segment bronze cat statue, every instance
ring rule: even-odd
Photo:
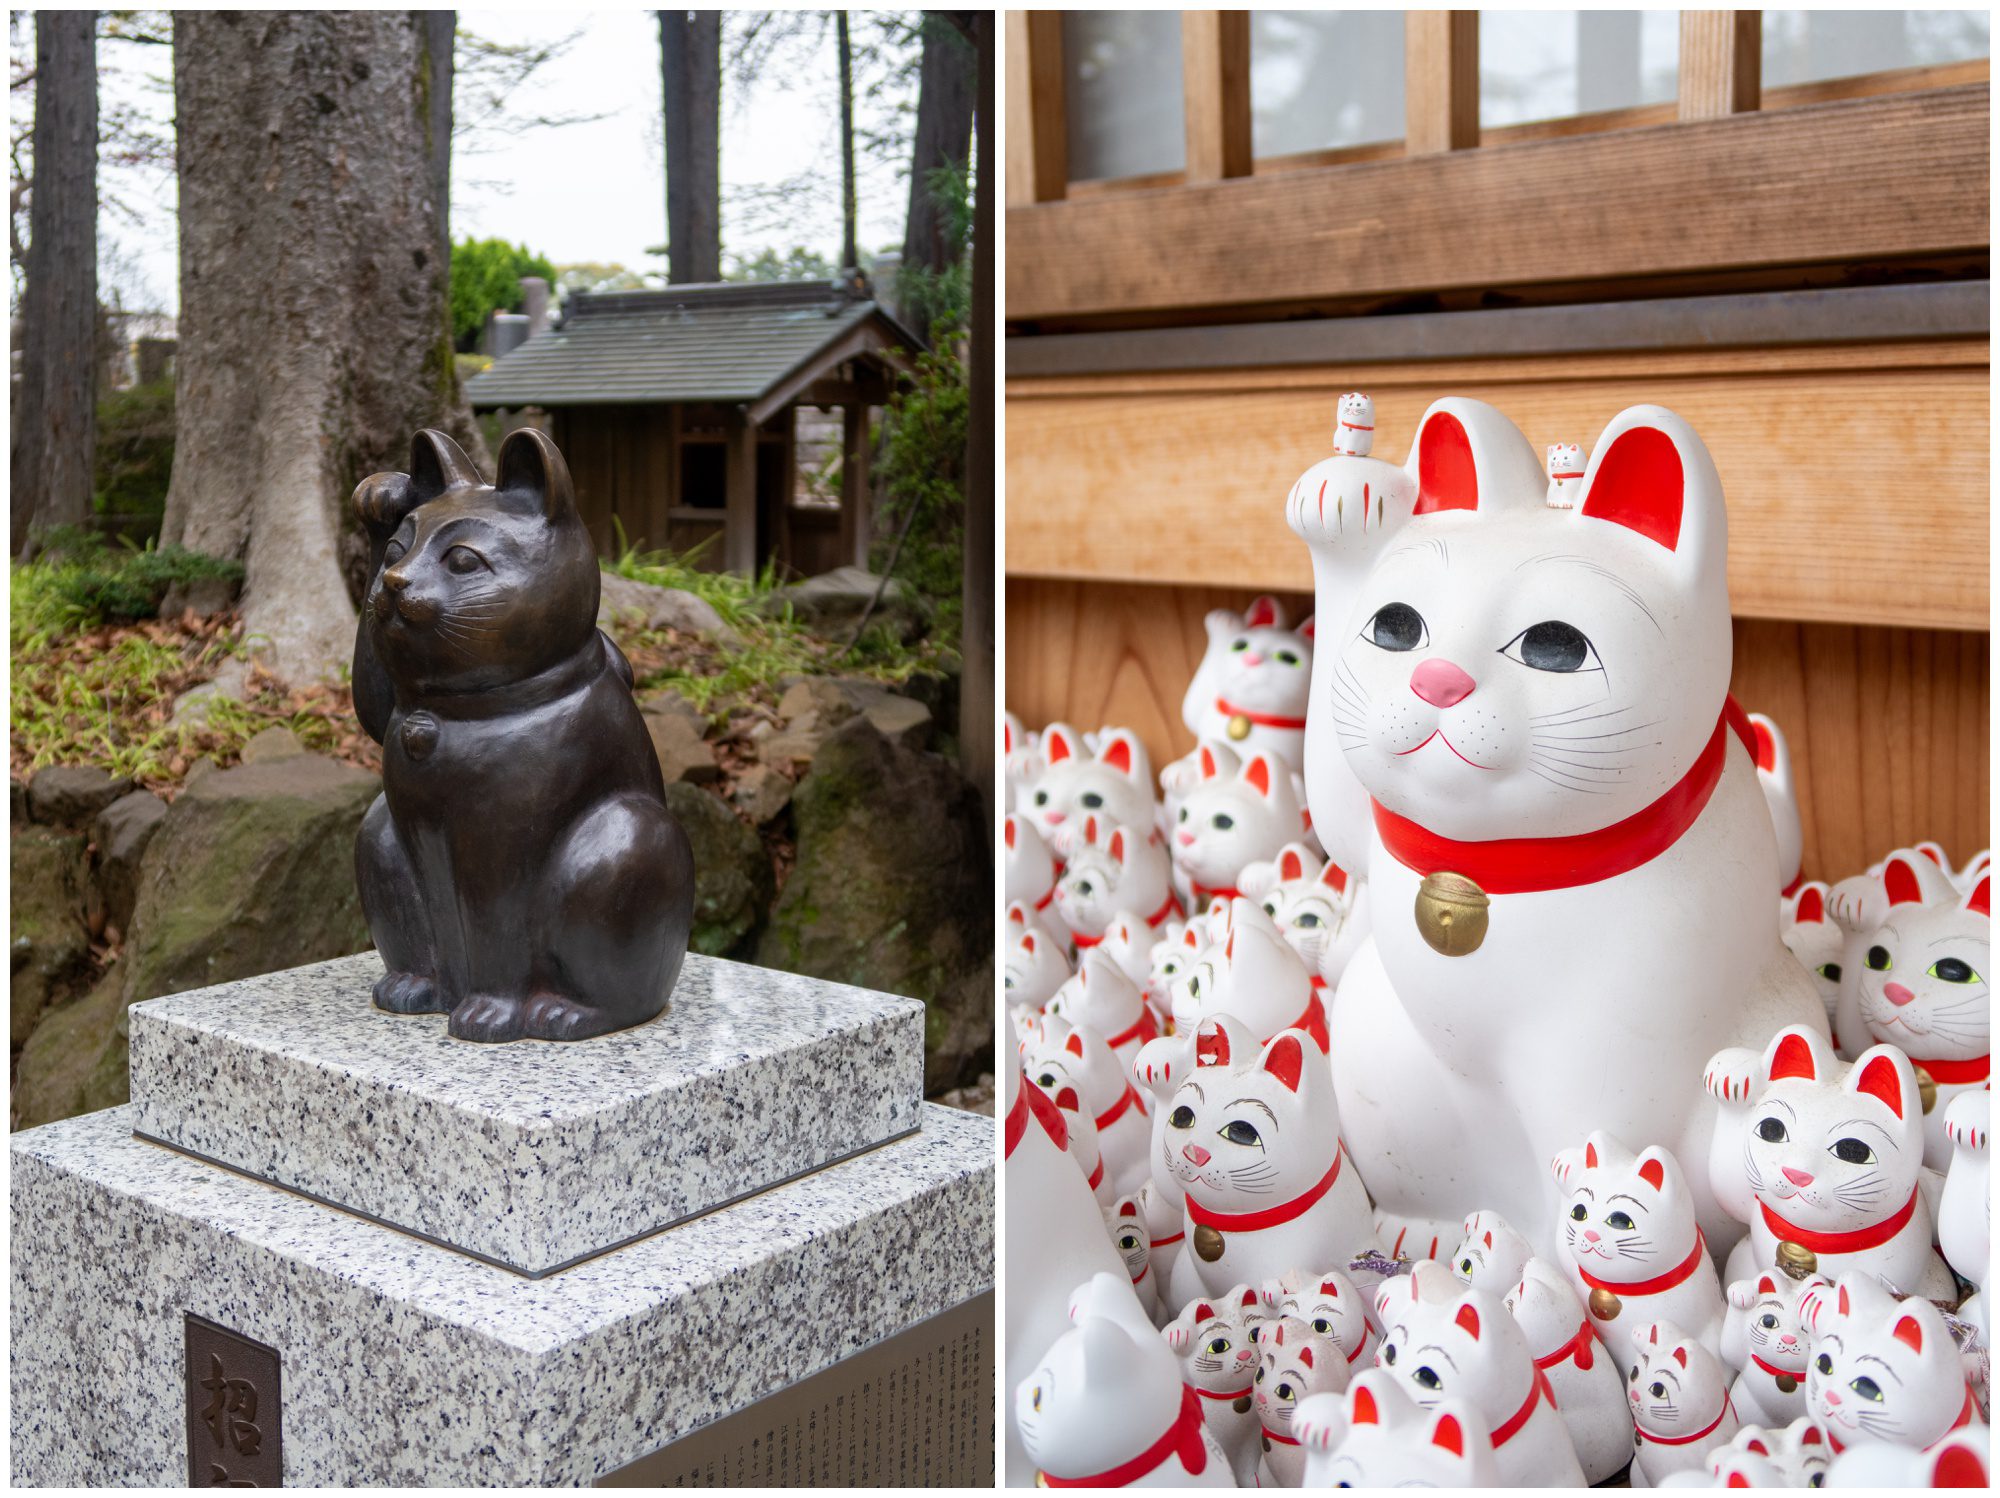
[[[632,667],[596,624],[600,577],[594,545],[576,510],[569,473],[554,443],[528,428],[505,439],[492,487],[444,433],[422,430],[414,437],[410,472],[372,475],[353,496],[371,545],[371,570],[356,641],[351,684],[359,722],[383,747],[383,786],[356,839],[357,880],[365,916],[387,970],[373,991],[376,1006],[398,1014],[447,1013],[449,1034],[468,1041],[577,1040],[641,1024],[665,1010],[683,961],[693,913],[694,867],[688,840],[666,808],[660,765],[632,696]]]

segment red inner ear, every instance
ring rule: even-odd
[[[1799,900],[1796,919],[1801,923],[1819,923],[1824,921],[1824,901],[1820,891],[1815,887],[1810,887],[1802,892]]]
[[[1756,748],[1754,757],[1757,768],[1767,772],[1775,770],[1776,752],[1775,740],[1769,728],[1765,723],[1752,719],[1751,723],[1754,733]]]
[[[1119,828],[1113,831],[1109,844],[1108,851],[1111,857],[1122,863],[1125,859],[1125,846],[1123,829]]]
[[[1727,1479],[1726,1486],[1732,1488],[1749,1488],[1751,1485],[1748,1479],[1741,1472],[1732,1472]]]
[[[1893,1336],[1919,1354],[1923,1352],[1923,1334],[1921,1324],[1913,1316],[1904,1316],[1898,1321],[1893,1330]]]
[[[1293,1092],[1298,1091],[1303,1068],[1303,1050],[1296,1036],[1287,1033],[1274,1042],[1263,1061],[1264,1069],[1274,1076]]]
[[[1322,1281],[1320,1288],[1321,1293],[1337,1300],[1339,1293],[1338,1282],[1330,1280]]]
[[[1242,1307],[1254,1307],[1259,1304],[1256,1292],[1252,1290],[1246,1290],[1241,1302]]]
[[[1677,1346],[1672,1349],[1672,1356],[1684,1369],[1688,1363],[1688,1358],[1684,1347]]]
[[[1330,887],[1337,893],[1344,893],[1347,886],[1347,875],[1343,869],[1330,861],[1325,866],[1320,876],[1320,882]]]
[[[1058,1107],[1069,1111],[1080,1111],[1080,1101],[1074,1088],[1065,1086],[1059,1091],[1055,1100]]]
[[[1373,1425],[1379,1422],[1379,1412],[1372,1392],[1365,1384],[1354,1390],[1351,1423]]]
[[[1295,632],[1310,641],[1315,639],[1315,632],[1316,628],[1315,617],[1310,616],[1297,627]]]
[[[1684,479],[1682,463],[1671,438],[1654,427],[1634,427],[1620,434],[1600,458],[1582,514],[1623,525],[1671,550],[1677,547],[1683,517]]]
[[[1932,1486],[1937,1488],[1956,1487],[1984,1488],[1989,1486],[1985,1466],[1975,1453],[1959,1446],[1952,1446],[1937,1454],[1932,1471]]]
[[[1465,1330],[1472,1339],[1476,1341],[1480,1338],[1480,1322],[1476,1307],[1469,1302],[1461,1305],[1454,1319],[1456,1324]]]
[[[1269,596],[1260,596],[1253,601],[1245,617],[1246,627],[1266,627],[1275,623],[1277,617],[1275,600]]]
[[[1439,1418],[1432,1435],[1432,1444],[1448,1451],[1455,1457],[1464,1456],[1464,1440],[1459,1421],[1452,1414],[1445,1414]]]
[[[1036,938],[1034,932],[1024,932],[1021,941],[1025,950],[1032,954],[1037,950]]]
[[[1584,1160],[1587,1168],[1596,1169],[1599,1163],[1593,1143],[1586,1143]]]
[[[1746,1450],[1756,1455],[1768,1457],[1769,1452],[1762,1442],[1754,1439],[1746,1443]]]
[[[1657,1191],[1663,1190],[1664,1170],[1662,1162],[1656,1158],[1644,1160],[1639,1166],[1638,1175]]]
[[[1205,1025],[1197,1032],[1196,1053],[1196,1066],[1226,1065],[1229,1060],[1229,1044],[1227,1034],[1219,1026]]]
[[[1214,778],[1217,773],[1216,763],[1213,754],[1207,747],[1203,746],[1200,751],[1200,767],[1203,780]]]
[[[1476,510],[1478,506],[1478,478],[1468,436],[1459,420],[1447,412],[1438,412],[1426,422],[1419,440],[1419,498],[1412,513],[1420,515],[1447,510]]]
[[[1268,762],[1262,755],[1253,758],[1246,770],[1244,778],[1262,796],[1269,797],[1271,786],[1270,768]]]
[[[1877,1098],[1887,1105],[1899,1119],[1905,1116],[1901,1080],[1888,1056],[1876,1056],[1863,1067],[1857,1089]]]
[[[1120,1215],[1126,1217],[1135,1217],[1139,1214],[1136,1205],[1128,1201],[1121,1206]]]
[[[1298,854],[1288,848],[1283,853],[1280,860],[1280,879],[1287,882],[1296,880],[1302,876],[1303,866]]]
[[[1965,908],[1990,917],[1989,902],[1989,878],[1981,877],[1967,903]]]
[[[1070,1053],[1082,1058],[1084,1052],[1084,1046],[1079,1033],[1072,1031],[1065,1044],[1065,1049]]]
[[[1117,737],[1112,740],[1102,755],[1102,762],[1124,774],[1130,775],[1132,767],[1132,756],[1129,741],[1122,737]]]
[[[1781,1038],[1775,1051],[1768,1075],[1771,1081],[1794,1077],[1817,1080],[1816,1070],[1811,1049],[1804,1037],[1797,1034],[1787,1034]]]
[[[1922,903],[1922,892],[1914,868],[1901,857],[1890,859],[1885,869],[1883,877],[1885,890],[1891,906],[1907,903]]]
[[[1216,1313],[1206,1302],[1197,1302],[1194,1311],[1194,1319],[1197,1325],[1204,1320],[1212,1318]]]
[[[1818,1445],[1823,1444],[1822,1436],[1817,1427],[1809,1425],[1801,1435],[1801,1445]]]
[[[1768,1274],[1759,1277],[1758,1285],[1759,1293],[1765,1295],[1771,1295],[1777,1293],[1774,1281]]]
[[[1043,736],[1047,762],[1052,765],[1071,758],[1074,752],[1066,734],[1052,728]]]
[[[1484,1245],[1490,1249],[1494,1246],[1491,1232],[1486,1232],[1483,1237]]]
[[[1299,1359],[1306,1368],[1311,1369],[1314,1365],[1313,1353],[1311,1347],[1304,1347],[1299,1350]]]
[[[1004,837],[1006,846],[1011,850],[1016,844],[1016,818],[1008,817],[1004,825]]]

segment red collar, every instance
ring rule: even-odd
[[[1177,895],[1170,890],[1164,902],[1146,921],[1149,928],[1156,928],[1170,915],[1180,916],[1182,912]],[[1087,949],[1098,945],[1105,939],[1102,934],[1092,937],[1079,932],[1072,932],[1072,938],[1078,949]]]
[[[1492,1444],[1496,1450],[1505,1444],[1527,1423],[1539,1401],[1546,1396],[1552,1408],[1556,1402],[1544,1371],[1538,1366],[1533,1369],[1533,1379],[1528,1396],[1521,1407],[1507,1420],[1492,1432]]]
[[[1195,1387],[1195,1393],[1202,1398],[1213,1400],[1233,1400],[1249,1394],[1254,1386],[1254,1382],[1236,1390],[1210,1391]]]
[[[1804,1370],[1794,1372],[1774,1366],[1752,1353],[1749,1358],[1758,1368],[1774,1378],[1790,1377],[1798,1381],[1802,1382],[1804,1378]]]
[[[1534,1359],[1535,1366],[1540,1369],[1546,1369],[1567,1361],[1573,1356],[1579,1369],[1588,1371],[1594,1364],[1594,1346],[1596,1338],[1587,1318],[1571,1338],[1549,1354]]]
[[[1131,1277],[1131,1283],[1135,1286],[1139,1284],[1146,1276],[1150,1271],[1150,1262],[1136,1275]]]
[[[1154,1249],[1162,1248],[1183,1240],[1185,1236],[1185,1230],[1175,1233],[1169,1237],[1150,1240],[1150,1247]]]
[[[1579,1276],[1594,1289],[1600,1289],[1622,1296],[1640,1296],[1660,1293],[1678,1286],[1693,1274],[1705,1251],[1705,1243],[1698,1227],[1696,1241],[1690,1254],[1673,1269],[1647,1280],[1629,1283],[1617,1283],[1600,1279],[1578,1266]]]
[[[1218,696],[1215,703],[1215,709],[1227,716],[1240,717],[1255,725],[1284,729],[1301,730],[1306,727],[1306,719],[1302,717],[1290,717],[1256,712],[1241,708]]]
[[[1290,1446],[1296,1446],[1300,1444],[1298,1438],[1275,1431],[1260,1421],[1260,1427],[1263,1435],[1271,1441]]]
[[[1048,891],[1035,903],[1034,908],[1038,911],[1045,909],[1054,899],[1056,886],[1053,882]]]
[[[1104,1179],[1105,1169],[1103,1160],[1100,1154],[1100,1159],[1089,1178],[1087,1183],[1092,1193],[1096,1192]]]
[[[1142,1000],[1139,1017],[1133,1024],[1107,1040],[1106,1044],[1114,1050],[1132,1039],[1152,1040],[1158,1036],[1157,1022],[1150,1008]]]
[[[1095,1124],[1100,1133],[1107,1129],[1128,1111],[1134,1103],[1141,1103],[1139,1094],[1129,1082],[1119,1100],[1103,1114],[1096,1117]],[[1144,1112],[1142,1103],[1140,1111]]]
[[[1289,1028],[1302,1030],[1309,1034],[1322,1053],[1330,1055],[1330,1038],[1324,1007],[1316,989],[1309,995],[1306,1008],[1300,1016]]]
[[[1241,890],[1231,887],[1206,887],[1191,881],[1191,890],[1197,901],[1202,903],[1202,908],[1206,910],[1206,902],[1217,897],[1232,899],[1243,898]]]
[[[1661,1446],[1681,1446],[1703,1439],[1716,1430],[1727,1416],[1733,1412],[1729,1398],[1726,1393],[1724,1403],[1714,1420],[1699,1431],[1679,1436],[1663,1436],[1653,1434],[1635,1422],[1635,1431],[1640,1439]]]
[[[1532,892],[1573,887],[1604,881],[1646,864],[1672,846],[1700,816],[1719,781],[1725,763],[1727,730],[1734,729],[1749,747],[1754,742],[1740,708],[1731,698],[1727,702],[1709,742],[1682,779],[1650,805],[1608,828],[1569,836],[1460,841],[1439,835],[1371,800],[1376,828],[1389,854],[1421,876],[1450,871],[1470,880],[1488,895]]]
[[[1126,1487],[1148,1475],[1176,1454],[1189,1475],[1201,1475],[1207,1463],[1203,1418],[1196,1390],[1185,1384],[1179,1414],[1163,1435],[1138,1455],[1103,1472],[1076,1477],[1059,1477],[1043,1472],[1037,1474],[1042,1485],[1053,1487]]]
[[[1962,1060],[1928,1060],[1910,1056],[1912,1063],[1927,1072],[1935,1082],[1941,1085],[1956,1085],[1987,1081],[1990,1075],[1990,1054]]]
[[[1347,1354],[1347,1361],[1351,1364],[1357,1361],[1368,1347],[1372,1334],[1372,1328],[1367,1327],[1364,1321],[1363,1336],[1352,1353]]]
[[[1059,1149],[1067,1150],[1067,1126],[1058,1108],[1035,1084],[1023,1075],[1015,1104],[1010,1109],[1005,1121],[1004,1158],[1010,1158],[1025,1133],[1030,1111]]]
[[[1789,1222],[1760,1199],[1758,1204],[1766,1226],[1779,1240],[1797,1243],[1817,1254],[1854,1252],[1876,1247],[1896,1237],[1912,1218],[1918,1201],[1918,1189],[1914,1187],[1910,1199],[1892,1216],[1868,1227],[1846,1232],[1823,1232],[1800,1227]]]
[[[1337,1144],[1335,1158],[1329,1170],[1318,1183],[1303,1195],[1288,1203],[1247,1213],[1220,1213],[1204,1207],[1190,1193],[1184,1197],[1188,1214],[1198,1224],[1225,1231],[1247,1232],[1278,1226],[1302,1215],[1322,1198],[1331,1188],[1340,1175],[1345,1147]]]

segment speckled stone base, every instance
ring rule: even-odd
[[[985,1118],[923,1106],[920,1133],[541,1280],[532,1280],[133,1138],[131,1108],[116,1109],[13,1135],[11,1154],[11,1477],[17,1485],[183,1485],[188,1472],[183,1391],[183,1313],[192,1311],[280,1352],[284,1478],[289,1485],[572,1484],[588,1482],[990,1287],[993,1272],[994,1124]]]
[[[373,952],[139,1004],[130,1011],[133,1126],[141,1135],[534,1276],[909,1133],[917,1124],[923,1073],[923,1007],[917,1001],[690,954],[666,1016],[626,1032],[570,1044],[478,1045],[449,1038],[443,1016],[394,1016],[373,1008],[369,994],[383,967]]]

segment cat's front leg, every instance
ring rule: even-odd
[[[1710,1140],[1709,1169],[1711,1190],[1723,1211],[1739,1222],[1750,1223],[1754,1211],[1753,1182],[1748,1178],[1749,1160],[1745,1145],[1753,1090],[1762,1082],[1760,1054],[1745,1048],[1729,1048],[1714,1055],[1704,1067],[1704,1085],[1717,1104],[1717,1113]]]
[[[438,977],[428,916],[414,868],[401,841],[385,795],[378,795],[365,816],[356,841],[356,880],[364,915],[373,941],[384,962],[385,974],[374,986],[373,999],[376,1007],[393,1014],[447,1013],[451,1006]]]

